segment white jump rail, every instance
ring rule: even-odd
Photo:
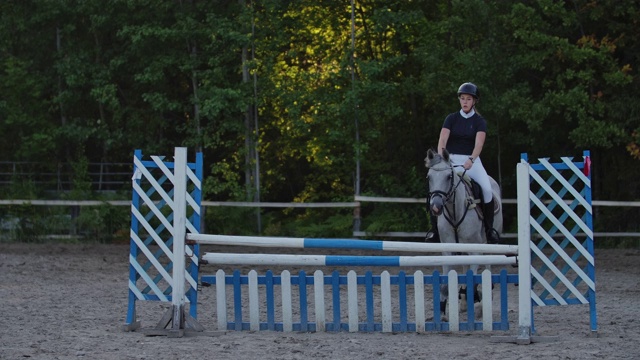
[[[418,252],[435,253],[450,252],[454,253],[463,252],[468,253],[514,255],[518,255],[518,245],[487,244],[431,243],[404,242],[371,240],[339,239],[307,238],[266,237],[199,234],[188,233],[186,237],[187,241],[202,244],[237,246],[268,247],[318,249],[322,248],[341,249],[352,249],[375,250],[406,252]]]
[[[202,257],[203,264],[233,265],[266,265],[289,266],[340,266],[344,265],[355,266],[378,266],[401,267],[426,266],[430,267],[447,265],[454,266],[460,266],[472,264],[483,265],[517,265],[517,257],[509,257],[502,255],[476,255],[426,256],[351,256],[329,255],[301,255],[279,254],[254,254],[232,253],[205,253]]]

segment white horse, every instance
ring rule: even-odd
[[[449,154],[445,148],[442,155],[430,149],[425,160],[425,164],[428,169],[429,192],[428,197],[429,211],[437,217],[437,226],[441,243],[459,243],[482,244],[487,243],[481,211],[482,195],[480,190],[478,195],[474,197],[470,181],[465,181],[464,170],[461,166],[457,167],[452,165]],[[495,211],[493,228],[501,234],[503,225],[500,187],[494,179],[490,177],[495,205]],[[440,298],[441,312],[445,314],[448,297],[448,285],[441,286]],[[464,267],[464,273],[470,268],[477,275],[479,266],[471,264]],[[474,289],[474,301],[481,301],[476,285]],[[443,269],[443,275],[447,276],[451,266],[445,265]],[[462,288],[459,293],[466,294],[466,289]],[[448,252],[443,252],[443,255],[454,255]],[[469,253],[469,255],[477,255],[477,253]]]

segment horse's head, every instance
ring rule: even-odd
[[[429,185],[429,192],[428,196],[429,208],[433,215],[438,216],[443,213],[444,205],[448,199],[453,188],[453,180],[454,172],[450,160],[450,156],[447,150],[443,148],[443,154],[441,155],[429,148],[425,162],[425,166],[429,169],[427,177]]]

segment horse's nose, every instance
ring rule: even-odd
[[[442,214],[443,206],[442,198],[438,196],[433,196],[430,202],[430,210],[433,215],[438,216]]]

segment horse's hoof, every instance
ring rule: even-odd
[[[460,299],[459,300],[459,309],[460,313],[466,313],[468,304],[465,295],[459,295]]]
[[[482,303],[475,303],[474,306],[474,313],[476,317],[477,318],[481,318],[483,314],[483,308]]]

